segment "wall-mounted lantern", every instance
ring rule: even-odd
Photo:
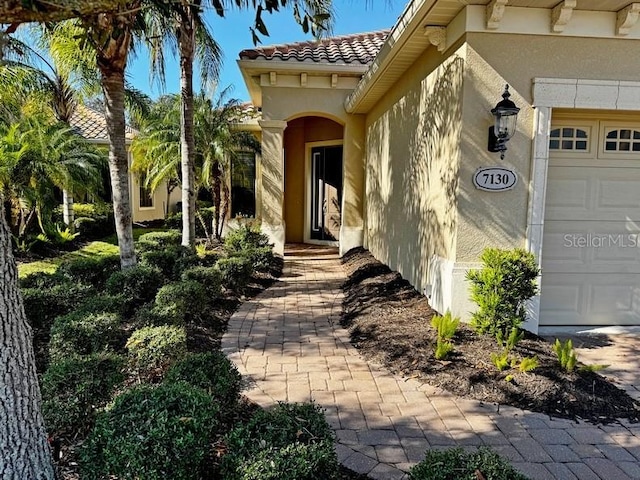
[[[507,149],[506,144],[516,131],[517,120],[517,116],[520,109],[510,99],[509,86],[505,84],[505,89],[502,95],[503,99],[490,111],[494,117],[494,125],[489,128],[488,150],[491,152],[500,152],[500,158],[504,159],[505,153]]]

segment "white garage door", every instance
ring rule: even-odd
[[[576,325],[640,325],[640,124],[613,122],[577,122],[563,121],[552,125],[546,202],[543,246],[540,324],[545,326]]]

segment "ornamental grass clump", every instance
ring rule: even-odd
[[[477,311],[472,314],[472,325],[478,333],[494,335],[499,341],[499,334],[504,340],[509,336],[513,328],[520,328],[525,320],[525,302],[537,293],[536,278],[540,272],[533,254],[522,249],[504,250],[489,248],[480,256],[484,265],[481,269],[468,271],[466,279],[471,283],[471,299],[480,306]]]

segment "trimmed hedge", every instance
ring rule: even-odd
[[[63,263],[59,268],[60,274],[64,275],[75,281],[86,284],[90,284],[98,289],[103,289],[108,278],[114,273],[120,270],[120,260],[119,255],[104,256],[84,258],[77,258]]]
[[[195,281],[202,285],[209,298],[215,298],[220,296],[222,291],[222,275],[219,269],[212,267],[195,266],[184,270],[181,276],[181,280],[187,282]]]
[[[185,356],[187,352],[185,328],[164,325],[155,327],[147,327],[134,331],[127,342],[126,347],[130,355],[138,367],[144,370],[165,366]]]
[[[196,281],[190,280],[175,282],[163,286],[157,293],[155,300],[156,305],[155,309],[161,313],[173,317],[180,315],[187,320],[197,320],[203,318],[206,313],[208,302],[207,294],[203,285]]]
[[[164,278],[161,272],[157,269],[144,265],[137,265],[125,270],[116,272],[110,276],[106,283],[106,291],[112,295],[122,295],[129,309],[138,307],[154,299],[156,294],[164,282]]]
[[[194,480],[200,478],[201,464],[209,452],[212,434],[217,428],[218,409],[207,393],[184,382],[163,384],[157,387],[143,386],[134,388],[120,395],[106,411],[98,416],[95,427],[80,451],[80,463],[82,478],[90,480],[106,478],[112,476],[123,479],[165,480]]]
[[[225,288],[240,292],[250,281],[253,270],[251,260],[245,256],[235,256],[231,257],[221,258],[216,265],[221,272],[222,284]]]
[[[271,410],[259,410],[247,423],[236,428],[226,438],[228,453],[222,458],[222,473],[224,478],[243,480],[269,478],[274,478],[297,480],[323,480],[331,477],[336,473],[338,464],[333,442],[334,436],[319,407],[313,404],[292,404],[280,403]],[[258,476],[261,469],[268,469],[264,477]],[[291,470],[282,470],[286,467]]]
[[[411,469],[409,476],[410,480],[476,480],[481,477],[476,473],[481,472],[482,478],[489,480],[527,480],[527,477],[517,471],[505,460],[489,448],[481,447],[475,452],[469,453],[458,447],[450,449],[444,450],[427,450],[425,459]]]
[[[109,401],[113,392],[124,380],[123,370],[125,363],[124,357],[113,354],[97,354],[92,356],[67,358],[51,364],[43,376],[41,382],[41,386],[43,401],[42,410],[47,430],[50,435],[65,434],[75,435],[87,431],[92,427],[96,411]]]
[[[123,320],[118,313],[87,313],[78,311],[56,318],[52,327],[49,348],[50,361],[58,361],[74,355],[86,355],[122,349],[121,348],[125,338],[121,328]]]
[[[165,382],[185,382],[202,389],[209,393],[222,409],[221,414],[225,416],[231,413],[236,405],[240,395],[242,378],[237,369],[226,357],[222,352],[216,351],[210,353],[190,354],[183,359],[176,362],[168,371],[165,378]]]

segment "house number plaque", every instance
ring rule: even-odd
[[[517,182],[517,174],[512,170],[502,167],[481,167],[474,173],[473,181],[476,188],[485,191],[503,191],[513,189]]]

